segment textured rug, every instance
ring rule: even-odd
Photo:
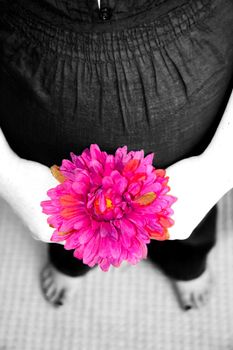
[[[217,244],[210,254],[208,262],[214,274],[215,282],[209,303],[200,310],[182,311],[178,303],[171,284],[167,277],[145,260],[135,267],[124,265],[119,269],[112,269],[107,274],[95,268],[80,281],[80,289],[75,298],[62,308],[54,309],[42,298],[38,277],[40,270],[47,260],[46,244],[33,240],[24,226],[11,210],[6,203],[0,200],[0,233],[1,251],[0,274],[0,350],[58,350],[63,349],[76,350],[143,350],[203,350],[233,350],[233,192],[229,192],[219,203],[218,232],[218,240]]]

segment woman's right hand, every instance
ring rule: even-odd
[[[18,215],[30,231],[34,238],[46,242],[50,242],[50,238],[54,230],[47,224],[47,216],[42,213],[40,202],[44,200],[49,199],[46,194],[49,189],[58,185],[57,180],[52,175],[49,168],[39,163],[21,158],[11,150],[7,142],[1,129],[0,130],[0,148],[1,152],[0,157],[0,194]]]

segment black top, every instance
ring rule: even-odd
[[[96,143],[106,152],[114,152],[117,147],[127,145],[129,150],[144,149],[146,153],[155,152],[155,166],[165,167],[183,158],[202,152],[209,143],[222,116],[223,108],[227,100],[227,90],[233,69],[233,2],[228,0],[137,0],[133,1],[117,0],[102,1],[100,8],[104,9],[100,17],[97,1],[71,0],[21,0],[15,1],[5,0],[6,10],[0,20],[0,124],[11,146],[21,157],[38,161],[47,165],[60,164],[61,159],[69,157],[69,152],[80,153],[92,143]]]

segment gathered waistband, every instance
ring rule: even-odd
[[[56,16],[62,16],[73,21],[85,24],[92,23],[96,23],[101,24],[102,20],[100,14],[100,8],[104,8],[111,12],[110,18],[111,22],[118,21],[122,19],[129,19],[129,17],[151,10],[152,8],[159,7],[162,3],[174,1],[175,0],[104,0],[100,0],[100,7],[99,9],[98,0],[13,0],[21,4],[25,8],[29,9],[33,12],[43,11],[43,15],[47,16],[48,12],[52,13],[56,13]]]
[[[81,59],[99,61],[111,61],[119,59],[129,59],[138,50],[142,53],[148,53],[152,49],[164,45],[175,37],[189,30],[197,22],[205,19],[211,12],[213,1],[209,0],[189,0],[163,13],[164,9],[162,5],[167,3],[163,1],[158,5],[145,13],[120,20],[108,23],[85,24],[79,23],[71,23],[63,19],[59,21],[57,17],[50,18],[40,14],[36,14],[18,4],[12,7],[4,13],[0,21],[15,29],[26,37],[37,44],[44,46],[59,53],[63,52],[74,55]]]

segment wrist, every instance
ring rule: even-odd
[[[231,152],[233,145],[233,92],[229,99],[228,103],[216,132],[209,145],[204,152],[202,156],[205,161],[207,165],[207,170],[211,175],[216,177],[216,180],[223,182],[226,188],[231,189],[233,186],[233,161]]]
[[[222,154],[225,152],[220,152],[218,147],[215,147],[215,144],[211,144],[200,156],[200,161],[203,172],[207,175],[206,178],[215,195],[215,197],[219,199],[231,189],[233,188],[233,164],[232,160],[229,160],[229,154],[226,158],[226,154]]]
[[[4,199],[8,201],[8,197],[10,197],[12,192],[13,192],[17,181],[17,179],[19,176],[21,165],[21,158],[17,156],[14,152],[10,150],[5,153],[1,155],[0,162],[0,194]]]
[[[0,156],[0,176],[4,178],[8,173],[12,173],[13,168],[15,171],[17,167],[16,165],[20,158],[18,156],[10,147],[0,127],[0,151],[1,149]]]

